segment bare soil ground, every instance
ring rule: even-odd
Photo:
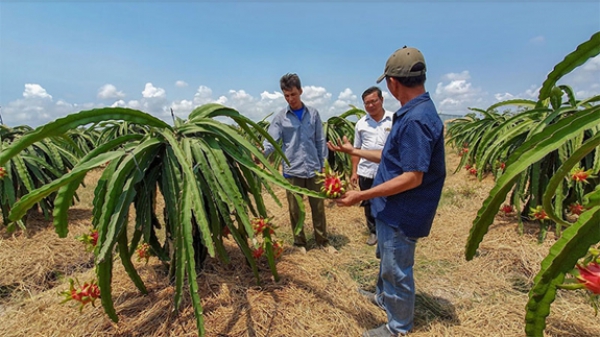
[[[282,280],[274,283],[265,260],[260,265],[262,283],[258,285],[233,241],[226,242],[232,261],[227,265],[216,259],[208,259],[199,277],[206,335],[211,337],[242,336],[361,336],[362,332],[386,322],[385,314],[358,294],[357,288],[373,289],[378,269],[373,247],[365,245],[367,234],[362,209],[358,207],[340,208],[329,202],[326,207],[330,239],[340,253],[331,256],[313,245],[305,256],[290,250],[292,239],[283,190],[276,190],[285,207],[268,200],[275,223],[280,225],[278,235],[287,247],[277,266]],[[418,242],[415,270],[417,297],[414,336],[524,336],[524,310],[532,280],[555,238],[551,233],[543,244],[537,244],[537,225],[526,225],[524,235],[517,234],[516,218],[498,216],[480,247],[479,256],[470,262],[464,259],[464,248],[473,219],[493,184],[491,177],[479,182],[465,172],[452,173],[458,163],[458,157],[448,152],[448,176],[442,201],[430,236]],[[68,288],[69,276],[84,281],[94,278],[92,257],[74,237],[90,230],[92,189],[100,173],[88,175],[88,186],[79,193],[82,200],[71,212],[69,237],[60,240],[54,232],[51,222],[36,214],[29,215],[27,232],[8,233],[0,230],[0,336],[197,336],[191,303],[186,297],[179,315],[173,315],[173,288],[167,280],[163,266],[154,258],[147,264],[135,262],[149,290],[145,296],[138,292],[118,262],[114,271],[113,294],[120,321],[116,325],[108,319],[98,302],[96,308],[89,306],[81,311],[72,303],[62,304],[58,293]],[[600,336],[600,322],[582,292],[559,291],[547,323],[546,336],[577,337]],[[307,202],[306,232],[312,239],[312,225]]]

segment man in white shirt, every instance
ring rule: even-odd
[[[362,98],[365,108],[368,113],[357,122],[355,128],[354,147],[358,149],[369,150],[382,150],[392,126],[392,120],[393,112],[387,111],[383,108],[383,99],[382,92],[378,87],[374,86],[364,91]],[[351,183],[354,185],[358,184],[361,190],[365,190],[371,188],[372,184],[378,168],[379,164],[367,160],[356,156],[352,156],[352,168]],[[370,232],[369,238],[366,243],[369,245],[375,245],[377,241],[375,220],[371,213],[369,201],[368,200],[361,203],[364,208],[367,225]]]

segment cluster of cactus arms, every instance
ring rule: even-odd
[[[9,212],[7,221],[19,221],[36,203],[54,194],[53,221],[58,236],[65,237],[68,232],[68,213],[76,191],[89,171],[100,167],[104,168],[94,193],[92,224],[98,235],[94,251],[97,277],[103,309],[116,322],[118,318],[113,302],[111,289],[114,254],[118,255],[130,278],[143,294],[147,291],[131,259],[140,243],[147,243],[153,253],[168,265],[175,284],[175,309],[180,308],[184,282],[187,277],[199,335],[204,335],[201,302],[198,294],[197,269],[207,255],[229,262],[229,258],[223,243],[223,229],[227,228],[245,256],[258,282],[258,269],[248,242],[253,236],[251,218],[268,216],[263,197],[265,189],[276,198],[269,185],[274,184],[300,194],[321,197],[319,193],[300,188],[289,184],[256,147],[257,137],[250,141],[241,136],[235,128],[217,120],[229,118],[249,134],[256,132],[269,141],[274,141],[262,128],[235,110],[216,104],[206,104],[192,111],[186,120],[176,118],[173,126],[142,111],[116,107],[83,111],[57,120],[25,133],[0,151],[0,166],[5,166],[33,146],[52,139],[64,137],[69,131],[87,125],[104,123],[99,133],[105,135],[102,141],[73,164],[67,172],[30,189],[15,202]],[[267,243],[265,253],[272,272],[277,280],[275,257],[278,248]],[[135,225],[128,226],[130,205],[135,207]],[[164,209],[157,209],[155,199],[161,195],[164,200]],[[165,230],[166,240],[159,240],[157,233]],[[276,152],[283,155],[280,148],[275,144]],[[164,219],[162,226],[159,219]]]
[[[354,134],[356,121],[366,114],[366,112],[353,106],[350,109],[338,116],[330,117],[327,121],[323,122],[323,126],[327,141],[336,142],[346,136],[348,140],[352,143],[354,139]],[[352,173],[352,164],[351,157],[342,152],[336,151],[329,151],[328,162],[329,167],[334,171],[340,173],[344,180],[349,180]]]
[[[519,207],[519,201],[528,201],[524,211],[534,210],[533,214],[546,214],[541,221],[555,223],[559,237],[542,263],[540,271],[535,278],[526,309],[526,332],[528,336],[542,336],[551,304],[555,299],[557,288],[563,282],[566,273],[574,268],[578,260],[586,255],[590,247],[600,242],[600,182],[597,177],[600,167],[600,95],[583,100],[577,100],[568,86],[556,86],[556,82],[563,76],[600,53],[600,31],[558,63],[542,85],[537,102],[518,102],[528,108],[513,116],[494,116],[488,113],[504,104],[514,104],[514,101],[499,103],[486,110],[485,117],[491,120],[480,125],[496,125],[480,133],[475,130],[470,131],[461,121],[449,127],[452,142],[459,144],[468,143],[469,152],[463,154],[463,161],[467,160],[478,168],[482,168],[501,158],[506,160],[504,169],[496,178],[495,184],[474,220],[466,246],[466,258],[470,260],[475,257],[479,245],[509,193],[514,206]],[[580,206],[575,222],[565,221],[565,211],[575,198]],[[471,137],[469,133],[476,133],[477,137]],[[563,95],[568,99],[563,102]],[[539,232],[544,233],[545,227]]]
[[[8,220],[9,214],[15,203],[26,194],[60,177],[72,169],[85,152],[77,145],[75,131],[69,131],[62,135],[43,139],[23,148],[20,152],[4,162],[0,166],[0,206],[2,214],[3,223],[8,226],[8,231],[13,231],[17,225],[23,229],[25,228],[25,218],[12,222]],[[0,151],[3,151],[33,131],[32,127],[26,126],[8,127],[0,124]],[[49,218],[54,207],[55,194],[50,194],[38,201],[35,206],[44,213],[45,217]]]

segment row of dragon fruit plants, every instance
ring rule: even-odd
[[[174,305],[179,310],[186,278],[200,336],[204,335],[202,308],[198,293],[197,272],[208,255],[229,264],[230,258],[223,242],[224,237],[231,237],[243,253],[256,279],[260,283],[257,261],[264,257],[274,277],[278,281],[276,261],[283,251],[283,243],[275,237],[277,226],[271,221],[263,199],[264,193],[268,193],[281,205],[271,186],[279,186],[301,195],[323,198],[339,194],[344,186],[342,177],[350,175],[351,161],[345,156],[332,156],[322,177],[326,183],[322,191],[314,192],[291,185],[279,174],[278,163],[285,158],[280,148],[266,132],[269,124],[265,119],[256,123],[234,110],[217,104],[207,104],[193,110],[186,120],[173,117],[173,126],[144,112],[123,108],[105,108],[79,112],[33,129],[26,126],[11,128],[2,125],[0,132],[0,200],[4,225],[8,231],[27,228],[23,220],[28,211],[34,208],[41,209],[48,219],[51,213],[54,227],[60,238],[68,235],[68,211],[77,199],[77,190],[90,170],[101,169],[102,173],[94,192],[91,232],[78,237],[89,251],[94,253],[96,278],[82,283],[71,278],[69,289],[63,293],[64,301],[75,301],[83,307],[99,298],[108,317],[117,323],[118,316],[113,303],[111,286],[114,255],[118,256],[129,276],[141,293],[146,294],[147,290],[131,258],[145,261],[153,255],[163,262],[176,286]],[[362,117],[365,111],[352,107],[345,113],[323,122],[328,139],[353,138],[354,122],[350,119]],[[273,143],[276,149],[271,158],[265,158],[260,150],[263,139]],[[128,226],[128,216],[131,205],[135,208],[135,225]],[[156,199],[159,194],[164,198],[164,209],[156,210]],[[297,231],[304,221],[304,208],[300,202],[302,216],[296,226]],[[233,124],[218,122],[228,118]]]
[[[447,141],[462,158],[456,172],[464,168],[479,179],[492,174],[495,184],[475,217],[466,246],[466,257],[468,261],[475,257],[479,246],[498,212],[515,215],[521,233],[523,218],[539,223],[539,242],[544,240],[549,228],[554,228],[557,239],[542,263],[530,292],[525,316],[527,336],[543,336],[547,316],[558,289],[583,289],[597,312],[599,306],[600,286],[600,252],[598,248],[600,237],[600,135],[600,95],[581,99],[576,97],[570,86],[556,84],[561,78],[600,53],[600,31],[559,62],[549,74],[540,89],[537,101],[518,99],[499,102],[485,109],[472,109],[470,114],[449,123]]]

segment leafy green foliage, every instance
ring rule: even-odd
[[[141,293],[145,293],[146,289],[131,260],[135,247],[141,241],[149,244],[153,252],[170,266],[170,273],[175,283],[175,309],[180,307],[184,282],[187,278],[200,336],[204,334],[200,299],[198,294],[197,271],[207,254],[228,261],[227,251],[223,248],[223,229],[227,228],[245,256],[258,281],[258,269],[247,241],[255,235],[249,218],[269,216],[262,197],[262,189],[273,183],[297,193],[321,198],[320,194],[289,184],[260,152],[256,145],[257,137],[250,136],[250,141],[239,135],[237,129],[215,120],[226,117],[231,119],[248,134],[253,136],[255,131],[270,142],[274,141],[261,127],[232,109],[216,104],[207,104],[194,110],[186,120],[175,119],[175,125],[171,126],[141,111],[119,108],[106,108],[80,112],[44,125],[11,144],[8,148],[0,153],[0,165],[12,160],[33,144],[51,137],[60,137],[68,131],[92,123],[104,123],[102,143],[75,164],[69,172],[37,189],[31,188],[28,195],[17,201],[9,215],[10,220],[17,221],[30,206],[51,193],[56,193],[57,206],[54,210],[54,224],[60,237],[65,237],[68,231],[67,211],[72,202],[72,195],[89,170],[106,165],[95,191],[93,214],[93,226],[98,230],[99,238],[95,249],[98,284],[102,293],[101,301],[107,315],[114,321],[118,320],[111,294],[112,274],[115,248],[126,271]],[[157,234],[160,224],[157,219],[162,214],[165,221],[166,241],[160,242]],[[131,232],[128,227],[129,211],[132,204],[136,210],[135,226]],[[266,252],[269,261],[274,262],[272,242],[268,240]],[[163,195],[165,210],[156,210],[156,197]],[[275,263],[269,263],[273,275],[278,279]],[[117,128],[110,132],[109,124]],[[263,167],[254,162],[255,157]],[[275,148],[282,155],[280,147]]]
[[[366,112],[351,105],[351,109],[350,109],[338,116],[333,116],[323,123],[324,132],[326,136],[326,141],[331,141],[335,143],[339,140],[343,139],[344,135],[352,144],[354,139],[354,132],[356,121],[366,114]],[[351,157],[342,152],[336,151],[330,151],[328,161],[332,170],[339,173],[343,179],[349,179],[352,173],[352,166]],[[354,122],[351,118],[356,119]]]
[[[586,183],[582,177],[573,178],[572,170],[596,173],[600,171],[600,105],[593,104],[600,101],[600,95],[578,102],[569,86],[554,86],[559,79],[590,58],[600,54],[600,33],[596,33],[589,41],[582,44],[555,67],[546,80],[540,92],[540,100],[526,110],[512,117],[500,121],[492,130],[488,128],[484,131],[478,130],[473,121],[460,121],[452,127],[453,143],[466,139],[479,145],[468,158],[479,167],[506,157],[505,170],[497,175],[496,183],[479,211],[471,229],[465,252],[468,261],[474,257],[478,247],[508,193],[513,192],[512,201],[526,201],[531,208],[540,206],[556,224],[557,228],[566,227],[564,232],[557,231],[560,237],[550,250],[534,280],[526,310],[526,332],[528,336],[543,336],[545,321],[556,295],[557,288],[563,281],[566,272],[572,270],[577,261],[585,255],[590,247],[600,242],[600,209],[598,179],[591,176]],[[564,207],[571,201],[582,202],[584,210],[573,224],[564,220]],[[488,125],[499,121],[489,108],[484,115],[489,121],[479,125]],[[562,102],[565,95],[568,101]]]
[[[17,201],[29,192],[60,177],[71,169],[78,161],[82,151],[76,148],[72,140],[67,137],[53,137],[35,142],[24,148],[9,160],[1,164],[4,177],[0,181],[0,206],[2,211],[3,223],[8,226],[8,231],[15,230],[15,223],[25,230],[25,221],[10,222],[8,218],[9,213]],[[3,125],[0,128],[0,151],[10,148],[12,144],[27,136],[33,130],[27,126],[21,126],[10,128]],[[37,206],[48,219],[53,210],[55,194],[48,194],[29,207]]]

